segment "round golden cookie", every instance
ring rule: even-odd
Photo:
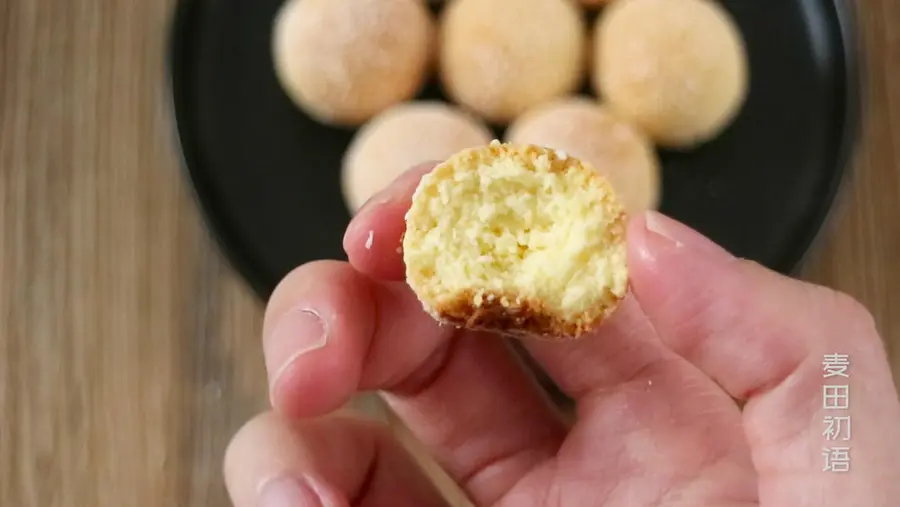
[[[342,175],[343,192],[349,209],[353,213],[372,196],[391,182],[404,171],[420,163],[430,161],[441,161],[464,149],[489,143],[492,138],[491,132],[478,120],[457,108],[442,102],[423,101],[406,103],[394,106],[378,115],[358,131],[345,154]]]
[[[712,0],[621,0],[611,4],[598,19],[595,36],[593,84],[596,92],[619,114],[644,130],[660,145],[672,148],[689,148],[714,138],[733,120],[745,101],[748,85],[748,64],[742,37],[733,21],[723,8]]]
[[[450,97],[492,122],[505,123],[530,107],[571,92],[578,87],[584,72],[585,27],[580,9],[570,0],[455,0],[447,5],[443,15],[440,33],[440,74],[445,89]]]
[[[609,183],[592,166],[547,148],[496,143],[462,151],[442,163],[422,178],[406,216],[406,231],[402,242],[407,281],[429,314],[439,321],[466,328],[487,330],[518,337],[577,338],[595,327],[612,313],[629,288],[626,258],[626,214]]]
[[[603,174],[612,184],[628,212],[634,214],[658,207],[661,189],[660,165],[654,146],[648,137],[630,124],[620,119],[594,100],[580,97],[573,97],[558,100],[531,110],[514,122],[506,132],[506,141],[515,144],[532,144],[556,149],[589,163]]]
[[[287,0],[276,17],[273,34],[273,54],[276,73],[283,87],[292,100],[312,117],[324,123],[346,125],[359,125],[387,107],[410,98],[417,93],[424,83],[431,62],[434,34],[433,22],[425,4],[419,0]]]

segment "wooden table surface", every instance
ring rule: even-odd
[[[0,502],[10,506],[229,506],[221,479],[221,457],[231,435],[248,417],[267,406],[259,337],[262,306],[220,255],[204,228],[179,169],[164,89],[164,44],[172,0],[0,0],[0,315]],[[888,344],[896,375],[900,378],[900,125],[900,93],[889,94],[890,83],[900,83],[900,2],[893,0],[858,0],[867,61],[867,122],[852,181],[803,277],[847,291],[869,305]]]

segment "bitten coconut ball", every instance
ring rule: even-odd
[[[426,309],[436,320],[471,329],[495,331],[515,337],[576,338],[594,328],[613,312],[629,287],[626,259],[626,215],[611,186],[596,169],[572,157],[536,146],[500,144],[496,141],[487,146],[465,150],[442,163],[422,178],[407,214],[403,248],[407,281]]]
[[[423,102],[407,103],[395,106],[380,114],[358,131],[345,155],[342,176],[344,196],[349,209],[353,213],[374,194],[385,187],[404,171],[420,163],[430,161],[443,161],[463,149],[488,144],[492,138],[492,134],[485,125],[459,109],[441,102]]]
[[[529,108],[559,96],[572,92],[579,84],[583,75],[586,28],[579,8],[570,0],[455,0],[446,7],[441,28],[440,67],[441,78],[450,97],[492,122],[505,123]]]
[[[558,100],[534,109],[517,119],[507,132],[506,141],[515,144],[532,144],[556,149],[589,163],[598,170],[610,181],[629,213],[635,214],[658,206],[660,195],[660,165],[654,147],[648,137],[630,124],[618,118],[605,107],[590,99],[577,97]]]
[[[738,113],[746,97],[748,85],[748,63],[741,34],[726,11],[715,2],[708,0],[621,0],[610,5],[598,21],[595,37],[593,83],[596,91],[621,115],[644,130],[660,145],[672,148],[689,148],[709,140],[721,133]]]
[[[287,0],[276,18],[273,36],[273,52],[276,72],[287,94],[310,116],[323,123],[350,125],[361,124],[387,107],[410,98],[423,86],[429,68],[434,35],[434,27],[426,6],[421,0]]]

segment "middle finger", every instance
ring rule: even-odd
[[[389,391],[388,399],[394,409],[446,470],[479,505],[492,504],[537,464],[554,455],[567,430],[563,420],[503,343],[495,337],[438,326],[422,309],[412,292],[403,284],[377,282],[341,262],[315,262],[298,268],[283,281],[272,297],[266,313],[264,350],[270,377],[271,397],[276,410],[293,417],[314,417],[338,408],[358,391],[376,389]]]

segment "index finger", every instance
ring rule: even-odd
[[[436,166],[436,162],[427,162],[416,166],[403,173],[389,185],[371,198],[358,212],[347,228],[342,242],[350,263],[357,270],[379,280],[388,281],[400,281],[405,277],[401,246],[402,238],[405,228],[404,216],[411,204],[412,196],[421,178]]]

